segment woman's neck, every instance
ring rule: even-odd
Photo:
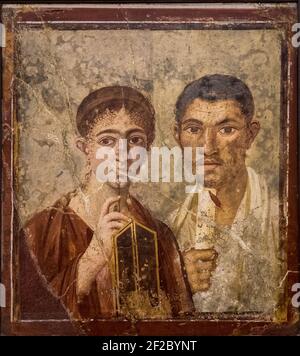
[[[101,209],[104,202],[109,198],[114,198],[120,197],[117,208],[116,205],[113,210],[120,211],[125,211],[128,209],[127,205],[127,201],[129,193],[128,189],[121,189],[112,186],[107,183],[99,183],[96,178],[94,174],[92,173],[88,180],[81,189],[78,189],[77,193],[71,200],[69,204],[70,208],[76,212],[92,229],[94,229],[98,221]]]

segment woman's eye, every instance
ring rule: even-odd
[[[105,137],[103,138],[98,141],[100,145],[105,146],[110,146],[114,145],[115,141],[115,139],[113,138],[107,137]]]
[[[236,132],[236,129],[232,127],[225,127],[221,129],[220,130],[219,132],[223,135],[230,135]]]
[[[130,143],[128,144],[135,145],[144,145],[145,143],[144,139],[143,138],[138,136],[134,136],[134,137],[129,138],[128,142]]]

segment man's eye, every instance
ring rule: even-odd
[[[105,137],[101,139],[97,142],[101,145],[104,146],[113,146],[115,143],[115,139],[110,137]]]
[[[129,144],[133,145],[137,145],[141,146],[145,145],[145,142],[143,138],[138,136],[134,136],[130,138],[129,137],[128,143],[129,141]]]
[[[236,132],[236,129],[232,127],[225,127],[221,129],[220,130],[219,132],[223,135],[230,135]]]
[[[191,126],[189,127],[185,130],[189,133],[193,134],[197,134],[201,132],[201,128],[196,126]]]

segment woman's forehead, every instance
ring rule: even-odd
[[[136,129],[139,131],[146,131],[146,128],[143,122],[143,118],[139,115],[128,113],[123,110],[118,111],[120,112],[114,112],[106,113],[105,115],[101,115],[98,120],[96,120],[91,128],[91,134],[99,135],[103,131],[111,130],[117,132],[121,133],[125,131]]]

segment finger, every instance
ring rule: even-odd
[[[132,206],[132,202],[129,196],[126,201],[128,205],[128,206]]]
[[[198,271],[198,272],[191,275],[190,276],[190,277],[194,282],[201,281],[208,279],[212,278],[211,277],[211,271],[207,270],[201,270],[203,271]]]
[[[207,291],[210,287],[211,284],[209,279],[202,280],[200,281],[199,279],[195,280],[191,280],[189,279],[190,284],[192,293],[194,294],[194,293]]]
[[[113,221],[108,224],[109,229],[116,230],[121,230],[123,228],[125,224],[117,221]]]
[[[185,261],[185,262],[192,263],[194,259],[194,252],[195,250],[193,249],[186,252],[183,252],[183,257]]]
[[[216,269],[217,268],[217,264],[216,257],[212,262],[212,271]]]
[[[213,249],[207,249],[197,250],[193,249],[195,250],[191,250],[191,254],[189,255],[189,259],[190,259],[195,262],[195,261],[199,259],[203,261],[208,261],[213,260],[217,258],[217,252]]]
[[[106,221],[108,222],[116,220],[120,220],[126,222],[132,221],[131,220],[131,219],[125,215],[121,213],[117,212],[113,212],[108,214],[105,216]]]
[[[199,281],[209,280],[211,277],[211,272],[208,270],[204,270],[198,273],[198,277]]]
[[[209,280],[204,280],[206,281],[201,281],[198,285],[197,291],[203,292],[209,290],[211,284]]]
[[[196,263],[197,268],[199,271],[204,270],[213,270],[215,267],[215,262],[213,261],[203,261],[199,259]]]
[[[109,213],[109,209],[112,204],[115,203],[120,200],[120,195],[119,197],[109,198],[105,201],[100,211],[100,218],[102,218]]]

